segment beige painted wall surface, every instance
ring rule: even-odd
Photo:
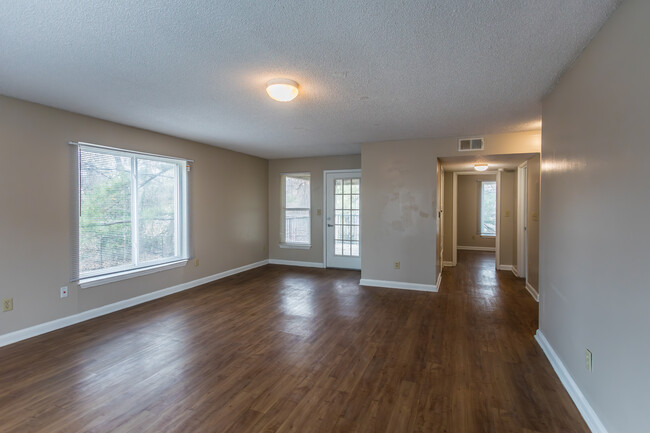
[[[363,243],[362,266],[362,278],[380,280],[405,282],[436,285],[436,157],[429,150],[429,146],[424,142],[401,147],[388,142],[362,146],[363,195],[362,204],[362,235]],[[400,269],[393,269],[394,261],[401,261]]]
[[[436,161],[438,157],[459,156],[465,154],[457,151],[458,137],[444,139],[399,141],[362,144],[362,162],[364,195],[362,203],[362,229],[364,250],[362,260],[362,278],[435,285],[436,279],[436,202],[437,198]],[[541,138],[539,130],[517,133],[485,136],[485,150],[472,154],[481,155],[508,153],[534,153],[540,151]],[[395,270],[392,265],[397,260],[401,260],[401,269]]]
[[[361,169],[361,155],[346,155],[344,156],[280,159],[270,160],[268,174],[269,214],[269,250],[271,259],[323,263],[323,217],[324,213],[323,196],[323,170]],[[298,249],[280,248],[281,212],[280,181],[282,173],[298,173],[301,172],[311,172],[311,249]],[[322,211],[320,216],[316,214],[318,209]],[[362,188],[362,202],[365,193]]]
[[[458,214],[457,221],[458,225],[457,232],[457,243],[458,247],[468,247],[495,248],[495,237],[483,237],[478,233],[479,219],[478,215],[479,197],[479,182],[486,181],[492,181],[496,182],[496,175],[457,175],[457,208]]]
[[[0,215],[0,297],[14,297],[14,311],[0,314],[0,334],[6,333],[207,276],[266,259],[268,238],[267,160],[121,125],[14,99],[0,96],[0,201],[2,208]],[[84,290],[68,282],[70,277],[71,223],[71,178],[74,174],[68,141],[86,141],[105,145],[192,159],[196,161],[190,174],[192,240],[195,256],[201,260],[199,268],[192,265]],[[70,285],[70,296],[64,299],[59,299],[59,286]]]
[[[436,183],[437,187],[436,194],[436,212],[435,216],[436,220],[436,276],[440,276],[442,271],[442,255],[441,255],[443,236],[441,236],[442,226],[442,220],[441,216],[443,193],[442,188],[444,188],[443,174],[441,165],[438,159],[436,162]]]
[[[528,223],[527,227],[528,243],[528,277],[527,282],[539,293],[539,244],[540,222],[540,156],[535,156],[527,161],[528,169],[527,171],[528,175]]]
[[[447,262],[453,261],[453,226],[454,222],[453,213],[453,172],[445,172],[444,189],[445,189],[444,196],[444,235],[443,239],[444,243],[443,251],[444,255],[443,260]]]
[[[516,213],[516,184],[515,186],[516,175],[516,171],[501,171],[500,193],[500,225],[499,229],[500,241],[500,266],[512,265],[514,262],[514,243],[513,239],[515,235],[516,227],[514,217]]]
[[[518,213],[518,173],[516,169],[513,174],[513,203],[512,222],[513,226],[512,239],[512,264],[515,268],[517,267],[518,249],[518,233],[517,229]]]
[[[543,150],[540,279],[540,328],[609,432],[647,433],[650,422],[650,376],[647,363],[650,358],[650,313],[650,286],[648,282],[650,193],[650,176],[647,165],[650,160],[650,57],[647,50],[650,45],[650,2],[646,0],[626,0],[621,5],[569,71],[562,77],[554,91],[543,102]],[[585,347],[593,352],[593,372],[588,372],[584,365]]]

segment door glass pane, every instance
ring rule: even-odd
[[[359,217],[360,201],[360,178],[353,179],[336,179],[335,182],[335,249],[335,255],[353,257],[359,257],[359,251],[360,231],[359,227],[360,221]]]

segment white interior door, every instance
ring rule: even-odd
[[[325,171],[325,195],[326,199],[325,214],[325,247],[326,267],[353,269],[361,269],[361,229],[360,225],[361,185],[361,170],[351,170],[349,171]]]

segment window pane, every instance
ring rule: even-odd
[[[304,244],[308,244],[310,241],[310,221],[309,210],[285,210],[285,243]]]
[[[141,263],[178,256],[176,237],[177,217],[177,206],[176,187],[178,180],[178,165],[166,162],[142,159],[137,159],[137,168],[138,204],[137,202],[139,259]]]
[[[344,194],[350,194],[351,192],[351,180],[349,179],[345,179],[344,182],[344,188],[343,190]]]
[[[359,256],[359,242],[352,242],[351,245],[351,253],[350,251],[351,256]]]
[[[310,182],[309,177],[301,176],[303,177],[296,177],[288,175],[285,175],[285,208],[310,208]]]
[[[360,190],[360,179],[352,179],[352,185],[351,190],[353,194],[359,194]]]
[[[355,241],[358,241],[359,239],[359,227],[357,226],[352,226],[351,229],[351,239]]]
[[[356,210],[360,209],[359,208],[359,195],[352,195],[351,198],[351,209]]]
[[[101,270],[130,265],[132,261],[131,191],[131,158],[79,149],[80,177],[79,257],[79,270],[81,274]]]
[[[496,182],[482,182],[481,189],[481,234],[488,235],[496,235]]]

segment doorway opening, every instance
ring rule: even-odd
[[[536,299],[538,249],[539,175],[540,155],[536,153],[446,157],[438,159],[443,174],[441,181],[441,245],[439,251],[443,267],[455,266],[464,261],[499,271],[510,271],[516,277],[522,279],[521,284]],[[476,171],[474,165],[487,165],[488,169],[482,172]],[[535,270],[531,277],[531,269]]]
[[[469,251],[482,252],[484,257],[498,257],[497,253],[500,228],[499,219],[499,210],[500,172],[496,171],[473,172],[453,172],[453,211],[454,219],[452,229],[452,241],[453,265],[458,264],[458,251]],[[499,267],[496,259],[494,267]]]

